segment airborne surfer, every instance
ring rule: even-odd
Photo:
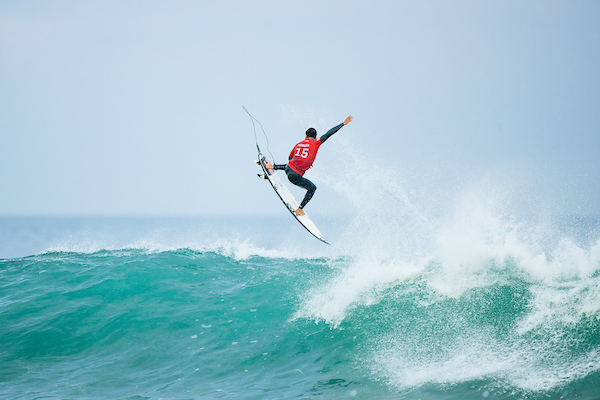
[[[314,128],[309,128],[306,132],[306,136],[304,140],[296,144],[289,155],[289,162],[285,164],[274,165],[268,160],[265,167],[276,170],[285,170],[289,180],[293,184],[307,190],[303,200],[298,209],[294,211],[298,215],[305,215],[303,209],[312,198],[316,190],[316,185],[309,180],[303,177],[304,173],[311,167],[316,157],[319,147],[330,137],[343,127],[352,121],[352,116],[348,116],[342,123],[332,128],[316,140],[317,132]]]

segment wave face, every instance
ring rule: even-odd
[[[190,232],[177,236],[163,224],[161,229],[144,229],[145,234],[133,239],[120,224],[123,240],[100,241],[88,235],[84,241],[73,240],[73,232],[62,236],[63,245],[53,245],[37,255],[0,259],[0,397],[26,399],[43,398],[149,398],[264,398],[466,399],[483,398],[505,399],[598,398],[600,383],[600,243],[587,238],[546,240],[546,250],[527,241],[513,222],[490,221],[480,215],[465,227],[455,219],[438,226],[426,246],[415,238],[390,247],[394,232],[370,243],[365,235],[351,246],[326,247],[326,254],[300,258],[304,250],[269,249],[219,235],[181,247],[176,244]],[[351,242],[355,230],[369,232],[368,223],[351,224],[337,234],[338,243]],[[105,229],[89,223],[76,236]]]

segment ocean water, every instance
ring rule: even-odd
[[[326,246],[310,236],[283,208],[275,217],[151,218],[82,218],[0,217],[0,399],[286,399],[290,398],[355,399],[600,399],[600,225],[596,218],[539,218],[529,221],[504,212],[501,203],[468,196],[443,213],[427,213],[427,208],[409,207],[400,194],[390,189],[374,208],[362,207],[362,213],[349,218],[312,217],[333,245]],[[405,204],[404,213],[385,206],[387,201]]]

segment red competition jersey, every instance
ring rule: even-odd
[[[307,138],[295,145],[290,154],[288,165],[296,172],[302,176],[309,168],[311,168],[317,154],[318,150],[322,143],[320,139]]]

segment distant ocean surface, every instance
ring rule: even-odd
[[[301,399],[600,399],[600,223],[594,218],[568,218],[524,223],[490,209],[467,206],[442,218],[425,217],[409,211],[399,215],[382,206],[350,219],[312,217],[332,245],[321,244],[283,211],[274,218],[76,218],[0,217],[0,399]]]

